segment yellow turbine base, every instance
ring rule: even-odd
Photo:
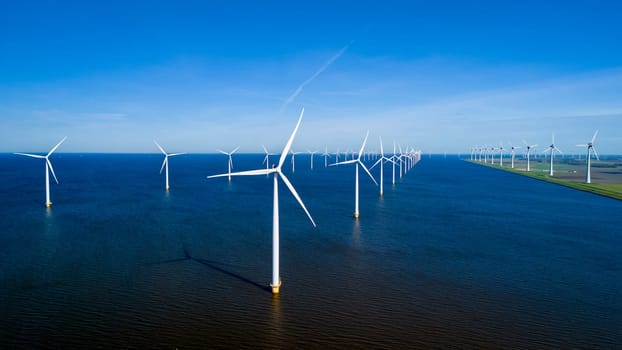
[[[280,289],[282,282],[280,279],[279,282],[277,285],[273,284],[270,284],[272,291],[273,294],[279,294],[280,290]]]
[[[357,219],[359,218],[359,213],[354,213],[354,218]]]
[[[52,202],[47,202],[45,206],[47,207],[45,208],[50,208],[52,204]]]
[[[166,191],[169,191],[170,187],[167,186],[166,189]]]

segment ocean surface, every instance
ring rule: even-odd
[[[360,220],[354,220],[354,166],[324,168],[323,158],[316,155],[314,171],[309,170],[309,156],[296,156],[296,173],[291,172],[289,158],[283,168],[317,223],[315,229],[281,181],[280,190],[282,294],[274,298],[267,287],[271,277],[272,179],[264,176],[209,179],[205,176],[226,172],[227,158],[222,155],[184,155],[170,159],[170,192],[164,190],[164,176],[158,174],[163,156],[154,154],[119,155],[58,153],[50,157],[60,184],[51,184],[52,209],[44,208],[44,164],[41,160],[0,153],[0,348],[70,348],[328,348],[496,348],[622,348],[622,202],[461,161],[454,157],[425,157],[394,186],[390,186],[391,166],[385,166],[385,196],[380,198],[377,187],[361,172],[360,176]],[[234,171],[262,168],[262,155],[234,155]]]

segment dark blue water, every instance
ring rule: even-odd
[[[288,160],[285,171],[319,226],[314,228],[287,189],[280,184],[282,294],[274,298],[266,288],[271,274],[272,180],[264,176],[206,180],[205,176],[226,171],[225,155],[188,155],[170,158],[170,192],[164,191],[164,178],[158,174],[162,159],[160,155],[94,155],[54,154],[52,161],[61,185],[52,184],[52,209],[44,208],[44,164],[35,159],[0,154],[0,343],[3,348],[293,348],[377,348],[381,347],[442,348],[622,348],[622,230],[620,226],[621,202],[452,159],[426,157],[393,188],[390,183],[390,166],[385,167],[385,197],[379,199],[377,187],[361,174],[361,220],[354,221],[354,167],[324,167],[320,156],[316,158],[316,170],[309,171],[308,156],[296,158],[296,173],[291,174]],[[261,155],[234,156],[235,170],[261,168]]]

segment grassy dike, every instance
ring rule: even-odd
[[[572,188],[579,190],[596,194],[620,200],[622,200],[622,184],[587,183],[565,180],[549,176],[548,172],[534,171],[529,172],[522,170],[512,169],[508,167],[502,167],[488,163],[478,162],[479,161],[464,160],[466,161],[475,164],[516,174],[521,175],[548,182]]]

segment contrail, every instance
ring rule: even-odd
[[[304,87],[315,79],[335,61],[343,55],[351,45],[354,41],[351,41],[333,56],[323,65],[309,78],[297,87],[293,94],[285,101],[281,108],[281,112],[301,93]]]

